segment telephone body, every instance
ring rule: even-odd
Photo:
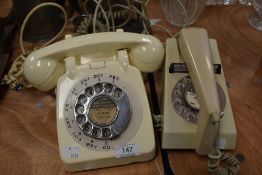
[[[221,149],[234,149],[236,144],[236,136],[237,136],[235,124],[228,94],[216,40],[208,38],[206,30],[199,28],[188,28],[182,29],[178,37],[167,39],[166,46],[165,66],[162,101],[161,102],[161,114],[163,118],[162,139],[162,148],[167,149],[195,149],[198,154],[205,155],[210,153],[215,143]],[[212,125],[211,113],[221,113],[225,112],[221,120],[219,135],[216,131],[214,125]],[[215,74],[215,66],[220,66],[220,70]]]
[[[152,72],[156,70],[161,66],[164,55],[164,49],[161,42],[153,36],[118,31],[118,32],[97,33],[75,37],[70,37],[64,40],[35,51],[28,56],[24,65],[24,73],[27,80],[37,88],[44,91],[51,89],[57,85],[57,122],[58,140],[61,159],[66,169],[71,172],[85,170],[107,167],[151,160],[155,154],[155,143],[153,127],[149,105],[142,77],[140,71],[148,72]]]

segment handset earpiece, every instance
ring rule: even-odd
[[[52,57],[46,57],[39,59],[36,60],[38,53],[38,51],[34,52],[28,56],[23,65],[23,67],[24,75],[28,82],[32,85],[38,89],[42,91],[47,91],[55,87],[60,76],[61,77],[65,72],[65,68],[64,64],[61,60],[57,59],[55,59]]]
[[[164,49],[162,43],[157,39],[153,37],[145,35],[145,37],[143,40],[146,42],[136,45],[130,49],[129,55],[130,59],[130,63],[134,66],[138,68],[140,71],[145,72],[153,72],[160,68],[161,67],[164,56]]]
[[[65,67],[63,59],[69,56],[76,56],[90,53],[116,50],[123,49],[127,49],[129,54],[130,62],[133,66],[137,67],[140,71],[147,72],[152,72],[157,70],[161,66],[164,56],[164,49],[161,42],[156,38],[150,35],[144,35],[135,33],[117,32],[106,32],[104,33],[97,33],[79,36],[66,39],[55,43],[40,49],[33,52],[27,57],[23,66],[24,74],[29,83],[40,90],[47,91],[55,87],[58,80],[65,72]]]

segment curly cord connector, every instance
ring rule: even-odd
[[[16,59],[13,63],[8,73],[8,74],[5,75],[2,81],[3,84],[7,84],[11,89],[18,91],[22,90],[23,87],[28,88],[32,87],[26,80],[24,76],[23,75],[23,70],[22,66],[24,62],[26,56],[25,55],[21,55],[16,58]]]
[[[79,25],[76,25],[76,35],[82,35],[90,33],[92,33],[93,17],[91,16],[84,16],[82,21],[81,21]],[[97,33],[98,32],[106,32],[107,30],[107,26],[101,21],[97,19],[95,24],[96,26]]]
[[[235,156],[234,156],[229,153],[222,153],[218,148],[219,137],[220,123],[224,115],[224,112],[219,112],[221,113],[216,112],[212,112],[210,118],[211,116],[211,124],[213,124],[215,128],[216,132],[216,136],[214,146],[212,151],[208,155],[208,156],[210,159],[208,162],[208,171],[210,175],[236,175],[239,171],[240,167],[240,163],[239,159]],[[220,161],[224,161],[225,167],[221,166],[220,165]]]
[[[239,159],[235,156],[234,156],[229,153],[221,153],[221,151],[220,150],[216,150],[215,153],[208,154],[208,156],[210,159],[208,162],[208,171],[210,175],[236,175],[239,171],[240,167],[240,163]],[[220,161],[224,161],[225,163],[225,167],[220,166]]]

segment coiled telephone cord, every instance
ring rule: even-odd
[[[84,16],[80,23],[77,25],[76,26],[76,35],[82,35],[90,33],[93,33],[93,15],[88,15]],[[107,32],[108,28],[107,25],[101,20],[104,20],[104,16],[100,10],[97,14],[97,18],[99,19],[96,19],[95,24],[96,32]],[[128,16],[130,12],[127,10],[118,10],[114,12],[112,12],[113,20],[116,20],[128,18]],[[109,17],[110,13],[110,12],[107,11],[105,12]]]
[[[239,159],[235,156],[228,153],[221,152],[220,150],[216,150],[216,152],[214,153],[208,154],[208,156],[210,159],[208,162],[208,171],[210,175],[236,175],[239,171],[240,167],[240,163]],[[220,162],[223,161],[224,161],[225,165],[225,167],[220,166]]]
[[[29,88],[33,86],[29,84],[23,75],[23,71],[22,67],[25,60],[25,58],[23,54],[19,55],[13,63],[10,70],[9,70],[8,74],[5,75],[2,81],[3,84],[5,84],[9,85],[10,88],[16,90],[16,91],[20,91],[22,87]]]
[[[144,7],[141,12],[139,9],[138,9],[133,5],[132,5],[130,0],[126,0],[126,5],[120,4],[114,3],[116,4],[111,4],[111,0],[107,0],[108,11],[105,11],[105,10],[101,4],[103,0],[85,0],[83,4],[83,8],[84,12],[88,15],[92,12],[88,12],[87,7],[89,2],[92,3],[92,2],[96,4],[96,6],[95,10],[92,15],[93,19],[91,24],[87,26],[83,25],[81,28],[85,27],[85,30],[91,33],[101,32],[100,31],[101,29],[97,27],[100,22],[101,18],[105,23],[106,28],[107,26],[107,31],[114,31],[118,28],[122,27],[128,23],[132,17],[133,13],[131,12],[134,12],[139,15],[144,19],[145,19],[144,9],[148,2],[148,0],[145,2],[140,1],[136,0],[132,0],[132,1],[140,4],[144,6]],[[119,24],[115,24],[115,21],[120,21],[122,22]],[[94,29],[90,32],[88,31],[90,30],[90,26]],[[113,10],[116,8],[118,10]],[[108,22],[111,21],[111,23]]]
[[[112,16],[114,20],[115,20],[128,17],[128,16],[130,12],[127,10],[117,10],[113,12],[112,11]],[[97,13],[97,18],[104,18],[103,14],[100,12]],[[110,12],[109,11],[105,11],[106,15],[109,16],[110,16]]]
[[[31,51],[27,52],[24,47],[23,40],[24,29],[25,29],[27,23],[30,18],[35,12],[36,11],[43,7],[49,6],[53,6],[61,10],[64,16],[64,24],[60,31],[52,38],[40,47],[44,47],[55,41],[56,39],[60,37],[64,30],[67,24],[67,13],[64,8],[60,5],[56,3],[48,2],[44,3],[42,3],[36,6],[28,13],[23,22],[21,26],[19,39],[21,51],[22,53],[16,58],[11,67],[8,73],[4,77],[1,83],[1,84],[5,84],[9,85],[9,87],[17,91],[19,91],[23,88],[29,88],[33,86],[29,84],[25,78],[23,74],[23,64],[27,55],[33,51]],[[36,46],[33,50],[37,49],[37,47]]]
[[[92,33],[92,29],[91,28],[93,24],[93,18],[90,16],[84,16],[82,20],[79,25],[76,25],[76,35],[82,35],[90,33]],[[100,20],[96,20],[95,25],[97,26],[95,26],[97,30],[97,32],[106,32],[107,30],[107,28],[105,24]]]
[[[215,113],[211,113],[211,123],[215,128],[216,135],[215,142],[213,148],[213,149],[208,155],[209,159],[208,164],[208,171],[210,175],[235,175],[239,172],[240,166],[240,160],[242,159],[238,159],[237,156],[234,156],[229,153],[225,153],[220,151],[218,148],[219,148],[218,144],[219,140],[219,135],[221,119],[223,118],[224,114],[224,112],[219,113],[213,112]],[[220,165],[221,161],[224,161],[225,166],[222,166]]]

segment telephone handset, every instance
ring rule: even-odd
[[[215,142],[216,134],[215,127],[211,123],[210,117],[212,113],[221,113],[219,103],[217,87],[215,78],[213,65],[211,57],[210,47],[208,41],[208,37],[207,33],[203,30],[191,29],[192,33],[186,30],[181,31],[178,40],[180,52],[183,59],[187,66],[195,91],[198,96],[198,100],[201,108],[198,114],[200,116],[198,122],[196,136],[196,149],[197,153],[204,154],[209,154]]]
[[[65,72],[64,58],[72,56],[79,60],[79,55],[83,55],[89,53],[104,53],[112,51],[116,52],[117,50],[126,49],[128,53],[128,57],[132,65],[136,67],[141,71],[146,72],[152,72],[156,70],[161,66],[162,62],[163,53],[164,53],[162,44],[158,39],[152,36],[148,35],[139,35],[134,33],[120,32],[116,32],[96,33],[89,35],[85,35],[76,37],[68,38],[63,41],[61,41],[35,51],[29,55],[25,61],[23,68],[24,68],[24,74],[26,78],[32,85],[40,90],[45,91],[49,90],[55,87],[59,77],[63,75]]]
[[[234,149],[236,142],[236,130],[227,90],[216,41],[208,38],[207,32],[203,29],[199,28],[188,28],[181,31],[177,39],[173,38],[167,40],[166,49],[164,88],[164,93],[162,101],[163,129],[162,147],[169,149],[195,149],[198,154],[206,154],[210,153],[218,137],[218,146],[222,149]],[[216,128],[212,124],[211,116],[224,113],[221,123],[220,129],[220,133],[217,137]]]
[[[152,72],[156,70],[161,66],[164,54],[164,49],[160,41],[152,36],[132,33],[118,32],[107,32],[69,38],[38,50],[29,55],[26,60],[24,66],[24,71],[26,79],[37,88],[45,91],[50,89],[57,85],[57,122],[58,140],[61,159],[66,169],[71,172],[126,164],[151,160],[155,154],[155,144],[153,127],[149,105],[143,81],[140,71],[148,72]]]

